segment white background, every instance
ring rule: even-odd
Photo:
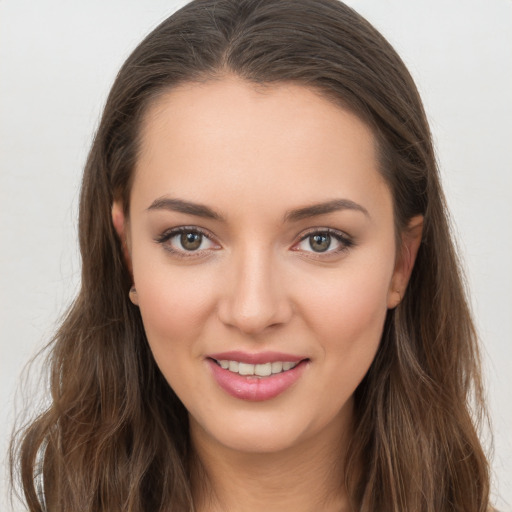
[[[0,0],[0,412],[0,448],[3,460],[14,415],[14,398],[23,366],[51,334],[60,315],[77,290],[80,265],[77,254],[76,225],[77,200],[82,166],[110,84],[123,61],[146,33],[184,2],[157,0]],[[477,323],[483,341],[487,384],[495,436],[495,452],[493,463],[495,502],[502,511],[512,511],[512,72],[512,0],[353,0],[348,2],[382,31],[402,56],[419,85],[432,126],[444,182],[468,276]],[[5,498],[5,475],[2,467],[0,491],[0,510],[12,510]]]

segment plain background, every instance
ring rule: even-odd
[[[120,65],[143,36],[185,1],[166,0],[0,0],[0,412],[0,448],[3,458],[15,414],[14,402],[21,406],[19,387],[22,367],[48,339],[78,287],[80,268],[76,237],[76,212],[81,170],[110,85]],[[512,62],[512,0],[352,0],[347,2],[371,21],[388,38],[406,62],[422,94],[434,136],[443,179],[469,281],[475,315],[483,343],[487,384],[495,438],[495,452],[493,463],[495,503],[503,511],[512,510]],[[0,510],[11,510],[5,497],[5,472],[2,466],[0,493]],[[30,373],[36,375],[37,366]]]

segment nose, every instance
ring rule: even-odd
[[[263,251],[247,250],[231,263],[228,280],[225,284],[223,296],[219,304],[218,312],[220,320],[226,325],[236,328],[245,334],[254,335],[260,334],[269,328],[286,324],[294,314],[292,304],[287,296],[282,274],[271,255]]]

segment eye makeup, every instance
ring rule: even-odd
[[[311,252],[317,257],[337,255],[349,249],[355,245],[354,240],[350,236],[343,232],[332,228],[324,228],[316,227],[309,229],[306,233],[302,235],[299,242],[292,247],[292,250],[298,251]]]
[[[221,246],[213,241],[213,236],[204,229],[197,226],[180,226],[174,228],[168,229],[155,238],[155,242],[161,245],[165,250],[169,252],[174,256],[181,258],[192,258],[203,257],[207,255],[208,251],[221,249]]]
[[[215,240],[214,235],[199,226],[180,226],[167,229],[153,240],[163,247],[166,251],[179,258],[196,258],[207,257],[212,251],[216,251],[222,248]],[[305,257],[316,259],[327,259],[338,256],[355,245],[353,238],[344,232],[336,229],[324,227],[314,227],[299,235],[299,240],[291,246],[290,250],[303,253]]]

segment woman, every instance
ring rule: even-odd
[[[56,336],[52,351],[52,406],[19,437],[19,457],[25,494],[30,510],[168,510],[483,511],[488,509],[488,468],[468,407],[472,399],[482,409],[478,348],[447,223],[428,125],[414,83],[396,53],[375,29],[349,8],[334,0],[194,1],[163,23],[140,44],[122,68],[113,87],[85,169],[80,206],[80,244],[83,263],[81,291]]]

